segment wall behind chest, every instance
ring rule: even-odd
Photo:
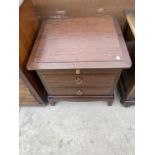
[[[77,17],[96,16],[102,16],[106,14],[109,14],[117,17],[122,27],[124,27],[123,26],[125,22],[125,17],[123,13],[124,10],[133,9],[134,9],[135,1],[136,0],[32,0],[33,3],[37,14],[38,18],[42,19],[51,18],[59,18],[63,16],[64,17]]]

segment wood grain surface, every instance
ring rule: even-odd
[[[91,69],[87,70],[83,69],[80,69],[80,74],[77,75],[75,70],[63,70],[59,69],[61,70],[37,70],[37,72],[47,91],[50,98],[49,102],[53,105],[55,100],[62,100],[81,101],[83,98],[83,101],[88,101],[97,99],[98,100],[103,100],[108,101],[108,105],[111,105],[112,103],[114,90],[115,88],[121,72],[121,69]],[[51,97],[54,97],[52,101]],[[109,96],[111,96],[110,100]],[[72,96],[71,98],[69,97]]]
[[[59,87],[57,86],[61,87],[63,86],[66,87],[73,87],[82,86],[80,85],[85,86],[96,86],[100,87],[105,86],[109,86],[113,85],[115,77],[114,74],[98,74],[92,75],[89,74],[85,75],[65,75],[61,76],[57,75],[42,75],[42,80],[46,81],[47,85],[48,86],[50,86],[55,87],[53,86]]]
[[[86,68],[129,68],[131,65],[131,63],[126,46],[123,39],[120,28],[116,20],[115,20],[110,16],[106,16],[102,17],[78,18],[71,19],[49,20],[43,23],[31,54],[27,67],[29,70],[50,69],[65,69]]]
[[[101,71],[99,74],[99,72],[95,74],[94,75],[93,70],[88,72],[82,69],[80,75],[76,75],[75,72],[71,72],[74,74],[67,74],[67,73],[63,74],[63,71],[61,75],[59,72],[52,73],[52,70],[50,70],[51,74],[48,72],[46,74],[45,70],[42,74],[42,69],[41,71],[37,71],[37,72],[47,91],[50,96],[55,95],[76,95],[76,91],[82,91],[82,96],[85,95],[109,95],[113,94],[113,91],[116,83],[118,79],[116,79],[120,71],[118,70],[111,72],[100,70]],[[69,70],[68,71],[68,73],[71,73]]]
[[[26,106],[27,105],[30,106],[28,105],[34,106],[38,105],[38,102],[37,101],[32,94],[27,86],[24,81],[20,78],[19,83],[19,100],[20,106],[24,106],[22,105]]]
[[[64,99],[70,99],[66,96],[71,96],[76,99],[90,99],[89,95],[90,96],[95,96],[94,99],[98,96],[101,100],[101,96],[111,105],[114,91],[122,69],[124,68],[128,68],[131,66],[131,62],[123,37],[120,27],[117,21],[113,17],[109,16],[102,17],[94,17],[80,18],[62,19],[48,20],[43,23],[38,35],[30,57],[27,66],[28,70],[36,70],[42,82],[48,93],[48,96],[53,96],[54,100],[62,99],[64,96]],[[87,96],[87,98],[83,98],[83,96]],[[48,100],[51,102],[51,99]]]
[[[48,91],[50,96],[53,95],[51,96],[59,95],[66,96],[70,95],[75,96],[83,96],[87,95],[85,96],[89,95],[87,96],[96,95],[108,95],[113,94],[112,89],[111,91],[111,87],[98,87],[100,88],[94,87],[85,87],[75,88],[77,87],[69,88],[54,88],[48,87]]]

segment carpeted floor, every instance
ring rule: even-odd
[[[55,105],[57,106],[35,107],[24,107],[20,108],[20,155],[134,155],[135,148],[134,139],[135,138],[134,133],[135,123],[134,125],[135,110],[134,106],[126,108],[122,106],[119,101],[117,94],[113,106],[109,107],[105,102],[87,102],[83,103],[79,102],[60,102]]]

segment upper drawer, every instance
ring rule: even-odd
[[[73,87],[84,86],[91,87],[89,86],[94,86],[98,87],[107,86],[111,87],[114,84],[115,76],[113,73],[108,73],[110,74],[95,74],[73,75],[53,75],[55,74],[40,75],[45,85],[48,87],[48,86],[53,87]]]
[[[75,75],[78,74],[108,74],[110,73],[115,74],[120,70],[118,69],[72,69],[68,70],[38,70],[37,72],[40,74],[48,75],[51,74],[64,74],[62,75],[67,74]]]

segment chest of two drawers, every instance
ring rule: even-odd
[[[115,84],[119,71],[117,70],[108,70],[104,69],[106,70],[43,70],[37,71],[37,72],[45,87],[47,91],[49,96],[79,96],[100,95],[109,95],[113,94]]]
[[[27,66],[28,70],[35,70],[38,74],[41,81],[44,85],[48,94],[48,98],[49,102],[62,101],[97,101],[95,100],[103,101],[107,101],[110,105],[114,98],[114,90],[116,86],[118,79],[122,69],[131,67],[131,61],[129,57],[128,53],[118,22],[113,17],[109,16],[103,17],[74,18],[65,19],[47,20],[42,23],[42,24],[30,56]]]

